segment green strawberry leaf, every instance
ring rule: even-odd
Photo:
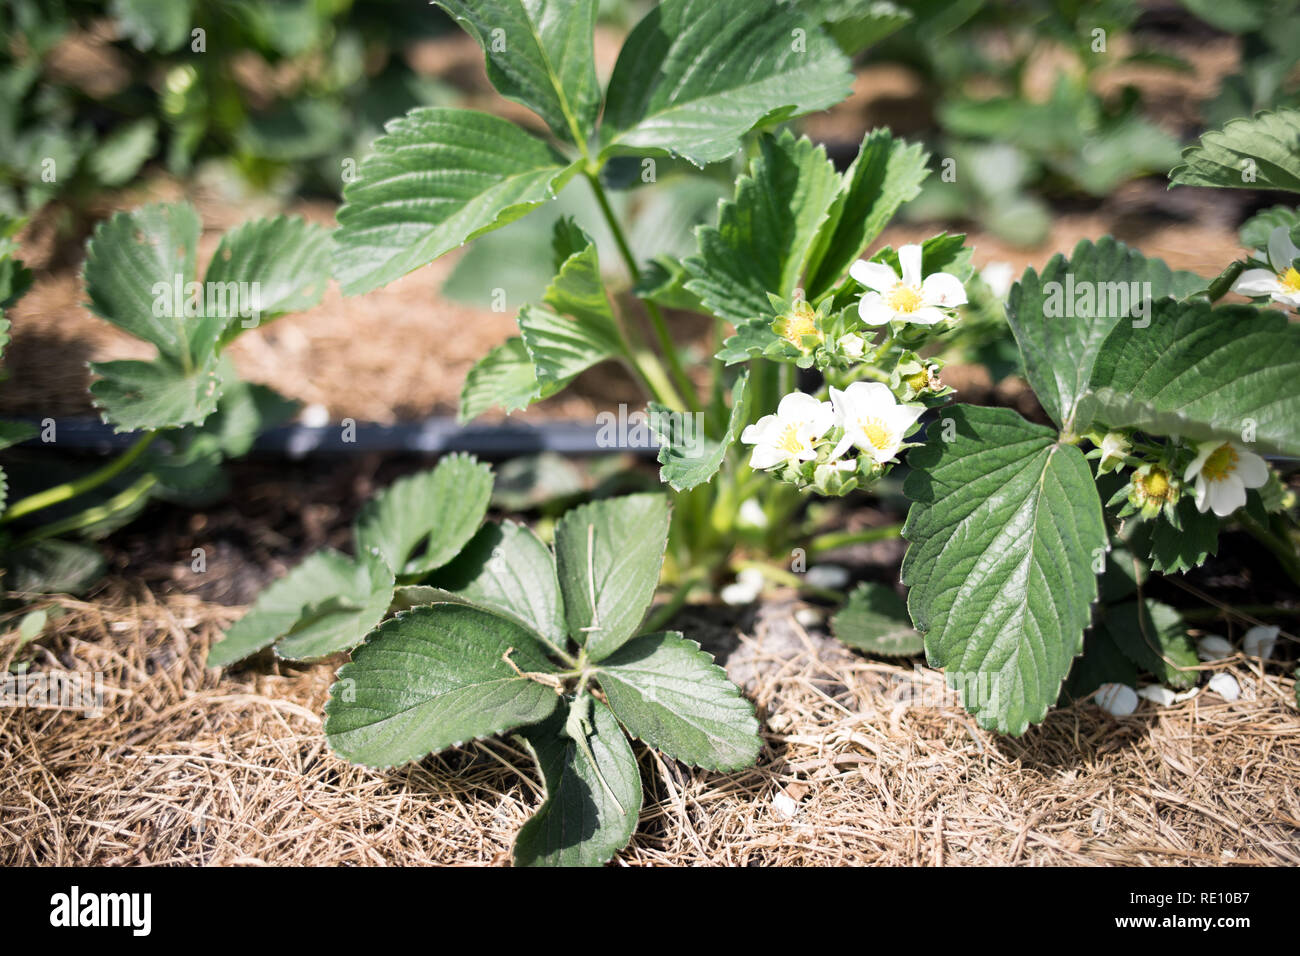
[[[189,293],[187,287],[195,280],[197,244],[202,224],[192,205],[182,203],[149,205],[130,212],[119,212],[99,224],[88,244],[83,276],[94,313],[130,334],[153,345],[180,369],[190,364],[186,358],[195,356],[192,346],[196,326],[204,321],[184,315]]]
[[[1061,694],[1062,700],[1081,700],[1096,691],[1104,684],[1117,683],[1136,688],[1138,677],[1137,668],[1131,659],[1123,653],[1104,628],[1094,628],[1086,635],[1083,655],[1075,660]]]
[[[113,425],[117,433],[201,424],[217,409],[222,390],[222,380],[216,358],[213,354],[204,363],[188,373],[169,359],[161,356],[153,361],[123,360],[89,364],[89,368],[96,379],[89,387],[93,402],[105,422]]]
[[[248,612],[228,629],[223,640],[210,648],[206,666],[224,666],[243,659],[283,639],[278,655],[293,659],[319,657],[356,645],[383,618],[391,599],[393,583],[391,574],[374,562],[358,562],[338,552],[325,550],[315,553],[263,591]],[[343,599],[329,604],[331,598]]]
[[[557,569],[570,636],[587,650],[590,660],[600,661],[634,636],[654,595],[666,546],[670,510],[664,496],[657,494],[637,494],[592,502],[569,510],[559,521],[555,534]]]
[[[733,387],[732,400],[726,431],[718,441],[704,434],[701,418],[673,411],[657,403],[649,403],[650,422],[659,443],[660,480],[679,492],[688,490],[708,481],[717,473],[728,451],[736,440],[746,421],[746,390],[748,374],[747,368],[737,378]]]
[[[601,104],[601,91],[595,68],[593,37],[597,0],[571,0],[563,3],[547,0],[435,0],[484,48],[488,77],[502,95],[529,108],[541,116],[556,135],[579,146],[591,139]]]
[[[1080,404],[1080,418],[1105,422],[1112,427],[1136,427],[1151,434],[1174,435],[1193,440],[1226,439],[1251,443],[1260,451],[1300,456],[1300,326],[1292,325],[1279,310],[1239,306],[1214,307],[1204,300],[1181,302],[1166,300],[1154,304],[1149,327],[1136,328],[1130,323],[1119,323],[1099,348],[1090,380],[1090,393]]]
[[[1184,150],[1181,164],[1170,170],[1170,184],[1252,189],[1273,189],[1300,192],[1300,109],[1284,108],[1273,111],[1263,111],[1249,118],[1233,119],[1221,129],[1204,133],[1199,143]]]
[[[844,177],[838,193],[810,254],[804,285],[807,298],[814,300],[840,281],[851,264],[880,234],[902,204],[917,196],[928,171],[926,164],[928,156],[921,146],[894,139],[889,129],[876,129],[867,133],[862,142],[858,155]]]
[[[805,137],[797,139],[787,130],[778,137],[764,134],[759,141],[759,151],[746,174],[738,179],[734,198],[720,207],[717,227],[697,228],[698,253],[683,262],[691,278],[685,285],[713,313],[738,325],[751,318],[772,315],[769,293],[791,299],[820,231],[836,201],[841,180],[823,150]]]
[[[1148,258],[1107,236],[1095,243],[1083,239],[1068,259],[1059,254],[1053,257],[1040,276],[1030,268],[1012,289],[1007,304],[1007,316],[1020,348],[1027,377],[1046,413],[1060,426],[1079,433],[1084,426],[1075,421],[1077,405],[1087,390],[1097,354],[1111,329],[1145,321],[1132,315],[1145,298],[1147,288],[1154,299],[1200,291],[1206,283],[1192,273],[1175,273],[1159,260]]]
[[[48,538],[20,548],[7,550],[0,556],[0,565],[4,571],[4,590],[21,594],[65,593],[75,595],[81,594],[103,574],[106,568],[106,562],[98,549],[87,544]]]
[[[642,801],[642,786],[638,763],[620,726],[606,705],[588,697],[583,705],[591,708],[590,728],[581,742],[566,733],[571,717],[564,707],[543,723],[524,729],[523,736],[536,759],[545,787],[546,799],[533,816],[521,827],[514,844],[513,857],[516,866],[597,866],[606,862],[629,842],[637,824]]]
[[[398,278],[482,234],[518,219],[552,197],[577,168],[550,146],[507,120],[472,110],[419,107],[387,124],[386,133],[374,142],[373,151],[360,165],[357,180],[346,186],[335,235],[334,273],[346,295],[370,291]]]
[[[370,500],[359,515],[354,530],[357,554],[376,554],[400,575],[427,573],[449,562],[474,535],[485,516],[490,499],[493,479],[490,467],[467,455],[453,454],[443,458],[435,468],[400,479]]]
[[[739,150],[741,137],[757,125],[827,108],[849,96],[852,79],[849,62],[813,19],[790,4],[766,5],[744,0],[663,0],[635,27],[622,47],[608,86],[601,138],[601,156],[667,151],[700,166],[725,159]]]
[[[216,310],[227,317],[222,337],[227,343],[243,331],[287,313],[313,308],[322,299],[329,277],[330,232],[298,217],[280,217],[254,220],[242,224],[224,235],[207,270],[205,281],[208,296],[221,295],[227,305]],[[254,288],[257,294],[252,303],[245,300]],[[246,314],[251,304],[257,314]],[[242,311],[232,308],[237,301]]]
[[[707,769],[732,770],[752,766],[761,747],[753,706],[698,643],[685,639],[679,632],[662,632],[634,638],[600,663],[595,674],[613,712],[632,735],[676,760]]]
[[[1101,504],[1086,460],[1078,447],[1060,443],[1052,430],[1026,422],[1015,411],[958,405],[944,412],[925,445],[910,452],[904,492],[913,503],[902,533],[911,543],[902,566],[902,581],[911,588],[908,606],[932,665],[946,668],[949,685],[962,691],[964,704],[984,727],[1016,735],[1044,717],[1081,646],[1098,586],[1092,563],[1108,546]]]
[[[462,388],[458,419],[462,423],[468,422],[493,407],[500,407],[508,413],[522,409],[542,398],[548,397],[561,389],[565,383],[553,383],[545,387],[538,382],[532,359],[521,337],[513,337],[493,349],[469,370]]]
[[[853,56],[893,34],[913,20],[913,14],[908,10],[887,0],[875,0],[867,4],[859,0],[803,0],[801,6],[821,18],[827,32],[846,55]]]
[[[554,556],[548,547],[528,528],[510,521],[483,526],[459,554],[435,575],[434,584],[468,601],[504,613],[527,627],[556,651],[565,651],[567,634]]]
[[[906,602],[898,596],[892,588],[877,582],[863,582],[851,593],[846,606],[831,619],[831,629],[836,638],[850,646],[868,653],[889,657],[905,657],[921,653],[924,648],[923,638],[912,626],[908,616]]]
[[[1160,683],[1181,688],[1191,687],[1197,683],[1199,662],[1196,649],[1188,637],[1186,627],[1177,611],[1169,606],[1153,600],[1144,600],[1106,606],[1101,613],[1099,625],[1125,656],[1141,669],[1154,675]]]
[[[1199,566],[1211,555],[1216,554],[1220,521],[1212,511],[1199,512],[1191,495],[1184,494],[1175,507],[1180,527],[1175,527],[1162,513],[1151,519],[1145,520],[1128,519],[1121,534],[1134,553],[1149,560],[1154,571],[1165,574],[1180,573]]]
[[[539,643],[521,625],[487,610],[459,604],[437,604],[404,611],[378,627],[340,670],[325,709],[325,731],[330,748],[352,762],[374,767],[396,766],[461,743],[542,721],[554,711],[559,700],[555,690],[521,673],[549,673],[554,670]]]

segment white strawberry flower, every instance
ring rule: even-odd
[[[961,281],[954,275],[941,272],[922,277],[922,246],[914,244],[902,246],[898,254],[902,273],[901,277],[886,263],[857,260],[850,269],[851,277],[871,291],[864,293],[859,302],[859,314],[863,322],[872,326],[884,325],[893,320],[928,325],[935,324],[949,317],[948,310],[967,303],[967,297]]]
[[[1211,508],[1218,517],[1226,517],[1247,503],[1247,489],[1263,487],[1269,476],[1268,467],[1261,457],[1231,442],[1213,440],[1197,444],[1197,456],[1186,469],[1184,480],[1188,484],[1195,480],[1195,499],[1198,510],[1203,513]]]
[[[782,398],[775,414],[766,415],[744,429],[740,441],[756,446],[751,453],[750,466],[755,469],[762,470],[788,463],[816,459],[815,443],[834,425],[834,412],[831,404],[796,390]]]
[[[876,463],[883,464],[895,458],[905,438],[925,410],[923,406],[899,404],[891,390],[884,384],[877,382],[854,382],[842,391],[834,387],[830,388],[831,403],[835,412],[835,422],[845,434],[831,456],[838,459],[850,446],[855,446]]]
[[[1292,308],[1300,308],[1300,272],[1292,264],[1293,260],[1300,256],[1300,249],[1290,240],[1289,229],[1285,226],[1279,226],[1271,233],[1268,245],[1267,257],[1272,269],[1250,269],[1243,272],[1231,290],[1250,297],[1269,295],[1273,301]]]

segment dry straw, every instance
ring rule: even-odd
[[[788,601],[768,606],[737,630],[719,612],[694,612],[691,627],[759,704],[767,745],[755,770],[729,775],[692,772],[638,747],[648,794],[638,833],[618,864],[1300,864],[1300,721],[1291,680],[1240,658],[1225,664],[1247,691],[1233,704],[1207,693],[1164,710],[1146,702],[1136,716],[1114,720],[1088,704],[1058,712],[1018,741],[983,733],[945,694],[935,672],[867,660],[798,625]],[[541,798],[527,757],[510,741],[478,743],[390,773],[351,768],[326,748],[318,721],[334,666],[293,667],[265,662],[220,676],[201,667],[207,645],[238,611],[184,597],[161,598],[116,579],[95,603],[67,602],[57,638],[45,640],[32,668],[102,671],[108,702],[102,718],[27,709],[0,709],[0,864],[505,864],[513,835]],[[12,655],[13,636],[0,643],[0,663]]]

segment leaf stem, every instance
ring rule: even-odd
[[[699,411],[700,407],[694,386],[682,367],[678,351],[669,333],[663,316],[656,303],[646,300],[642,300],[649,316],[672,378],[691,411]],[[590,184],[599,206],[634,284],[641,278],[641,272],[621,226],[611,206],[597,173],[587,168],[583,173]]]
[[[809,557],[815,556],[842,547],[854,544],[870,543],[897,538],[901,535],[903,524],[893,524],[854,532],[831,532],[816,536],[809,541],[808,547]]]
[[[159,433],[152,431],[144,434],[119,457],[108,464],[76,480],[57,485],[19,500],[9,507],[0,518],[0,524],[5,524],[31,513],[68,500],[95,488],[118,475],[135,462],[151,444]]]
[[[155,485],[157,480],[152,474],[144,474],[132,484],[100,505],[91,507],[68,517],[41,526],[19,540],[15,546],[20,547],[37,541],[93,526],[132,506]]]

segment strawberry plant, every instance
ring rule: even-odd
[[[466,456],[448,456],[435,469],[400,480],[369,502],[354,524],[355,559],[332,551],[317,552],[269,588],[208,655],[209,666],[234,662],[274,643],[277,656],[309,660],[357,647],[340,671],[326,707],[325,731],[330,748],[355,763],[380,767],[398,765],[476,738],[516,731],[535,757],[548,797],[518,834],[513,853],[517,865],[603,864],[632,837],[643,797],[638,764],[625,732],[676,759],[710,769],[734,769],[752,764],[760,746],[752,707],[699,646],[677,633],[642,626],[658,580],[670,518],[662,496],[644,494],[601,500],[572,509],[557,523],[553,550],[526,527],[510,522],[481,525],[493,481],[489,469]]]
[[[93,312],[156,350],[154,358],[91,363],[91,396],[102,417],[118,431],[140,435],[127,450],[106,465],[6,503],[0,521],[5,566],[28,585],[56,587],[68,577],[26,571],[77,563],[90,570],[98,563],[76,544],[58,539],[107,533],[137,513],[153,497],[196,503],[221,492],[226,484],[221,461],[246,454],[260,430],[288,416],[292,406],[269,389],[241,381],[223,350],[242,332],[286,313],[312,307],[323,294],[329,271],[323,260],[329,232],[295,218],[255,219],[224,235],[201,283],[197,278],[198,215],[189,204],[151,205],[101,222],[88,244],[83,276]],[[10,443],[34,437],[35,427],[5,426]],[[17,282],[6,264],[0,282]],[[44,439],[57,443],[56,432]]]

